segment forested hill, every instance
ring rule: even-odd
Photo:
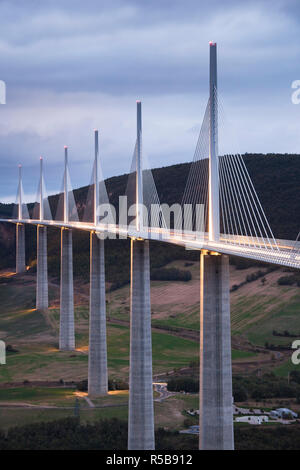
[[[300,230],[300,155],[282,154],[245,154],[243,157],[246,165],[275,237],[286,239],[295,239]],[[181,201],[188,175],[190,164],[179,164],[152,170],[160,201],[170,204]],[[111,274],[111,280],[115,280],[118,272],[122,271],[122,265],[126,273],[129,262],[128,250],[123,248],[127,241],[118,242],[108,243],[107,265]],[[15,238],[15,228],[5,224],[0,224],[0,267],[14,266],[15,258],[14,250]],[[89,244],[88,235],[80,232],[74,233],[74,263],[84,271],[88,268],[88,250]],[[155,256],[151,258],[156,260],[155,265],[160,266],[174,258],[181,256],[184,250],[168,245],[155,243],[152,249]],[[51,229],[48,236],[49,270],[58,273],[59,263],[59,230]],[[122,175],[105,180],[111,203],[117,204],[119,195],[124,194],[128,175]],[[27,226],[26,235],[27,263],[34,264],[36,250],[35,229]],[[87,193],[87,186],[73,191],[80,215],[84,210]],[[13,205],[0,204],[0,217],[10,217],[13,210]],[[50,196],[50,204],[54,214],[58,198],[57,196]],[[193,256],[185,252],[184,257]]]
[[[295,239],[300,230],[300,155],[280,154],[245,154],[243,157],[248,170],[275,237],[286,239]],[[176,202],[181,202],[190,167],[190,163],[169,166],[152,170],[160,201],[169,204]],[[118,194],[124,194],[127,182],[128,175],[117,176],[106,181],[109,196],[113,204],[118,204]],[[87,188],[82,188],[75,191],[75,197],[79,206],[85,201]]]
[[[245,154],[243,157],[246,165],[275,237],[286,239],[295,239],[300,230],[300,155],[280,154]],[[190,167],[190,163],[169,166],[152,170],[160,201],[169,204],[176,202],[181,202],[182,197],[187,180]],[[128,175],[117,176],[106,181],[108,191],[112,204],[118,205],[118,194],[124,194],[127,182]],[[75,191],[75,197],[79,206],[86,201],[87,188],[82,188]]]
[[[245,154],[243,157],[248,170],[271,227],[276,238],[295,239],[300,230],[300,155],[280,154]],[[160,200],[169,203],[181,201],[189,170],[191,164],[181,164],[154,170],[153,174],[157,187]]]

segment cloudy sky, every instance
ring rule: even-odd
[[[135,108],[137,98],[143,101],[143,129],[144,147],[153,168],[191,160],[208,96],[208,41],[218,42],[219,91],[232,137],[225,131],[220,147],[229,153],[234,139],[240,152],[300,152],[300,107],[291,103],[291,82],[300,78],[300,6],[298,0],[220,1],[182,0],[35,0],[0,0],[0,79],[7,83],[7,104],[0,107],[0,201],[15,199],[18,162],[23,164],[24,190],[30,200],[37,188],[39,155],[44,155],[48,193],[53,193],[60,188],[62,175],[63,145],[69,145],[72,185],[76,187],[89,183],[93,153],[93,128],[99,128],[103,170],[105,177],[128,172],[135,141]]]

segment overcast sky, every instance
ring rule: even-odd
[[[0,1],[0,79],[7,83],[7,105],[0,105],[0,201],[15,199],[18,162],[23,164],[24,190],[30,200],[37,188],[39,155],[44,155],[48,193],[52,193],[60,189],[63,169],[63,146],[68,144],[73,188],[89,183],[93,154],[93,128],[99,128],[102,164],[105,177],[128,172],[135,142],[135,114],[136,100],[141,98],[143,105],[143,146],[153,168],[191,160],[208,96],[208,41],[218,42],[218,87],[229,127],[235,137],[231,138],[226,131],[219,148],[227,152],[234,151],[237,145],[240,152],[300,152],[300,107],[291,103],[291,82],[300,78],[300,6],[298,0],[221,1],[181,0],[48,0]]]

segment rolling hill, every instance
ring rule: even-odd
[[[287,154],[244,154],[244,160],[276,238],[295,239],[300,229],[300,193],[299,189],[300,173],[300,156]],[[186,163],[152,170],[160,200],[169,204],[181,201],[191,164]],[[106,251],[106,264],[107,280],[119,286],[129,281],[129,249],[127,240],[108,241]],[[197,260],[198,254],[186,251],[182,248],[160,243],[151,243],[151,265],[153,269],[177,259]],[[89,262],[89,235],[85,233],[74,231],[74,276],[88,280]],[[15,228],[8,224],[0,224],[0,268],[15,267]],[[59,277],[59,229],[49,229],[48,236],[49,271],[51,275]],[[119,195],[124,194],[127,182],[128,175],[122,175],[106,180],[107,189],[111,203],[117,205]],[[36,231],[34,227],[26,226],[26,253],[27,263],[34,271],[36,254]],[[86,202],[88,187],[75,189],[74,194],[79,213],[82,218]],[[13,212],[13,204],[0,204],[0,217],[10,217]],[[59,196],[51,196],[49,200],[53,215],[55,214]],[[233,263],[241,263],[245,266],[250,266],[251,262],[232,260]],[[29,205],[30,211],[33,205]]]

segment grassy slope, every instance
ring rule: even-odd
[[[17,424],[19,425],[28,424],[34,422],[49,421],[61,418],[74,416],[74,405],[75,401],[73,398],[73,404],[70,399],[67,407],[63,407],[67,404],[62,400],[60,404],[56,401],[57,408],[42,409],[34,407],[30,408],[18,408],[0,407],[0,429],[6,429]],[[155,420],[156,427],[166,427],[173,430],[178,429],[183,429],[186,416],[184,410],[191,408],[198,409],[198,395],[183,395],[177,394],[162,403],[154,402]],[[102,400],[101,408],[88,408],[84,400],[80,400],[80,418],[82,423],[97,421],[102,418],[111,418],[115,417],[120,419],[127,420],[128,412],[127,400],[123,398],[121,403],[115,400],[113,406],[108,406],[104,403],[105,399]],[[34,405],[42,403],[32,402]]]
[[[23,287],[16,277],[10,285],[0,284],[0,331],[1,337],[7,344],[11,344],[20,352],[8,354],[7,359],[7,365],[0,368],[0,382],[31,380],[76,380],[86,378],[87,374],[88,316],[88,305],[81,305],[75,308],[77,350],[73,352],[59,352],[57,348],[58,342],[58,332],[59,312],[57,308],[51,308],[47,313],[43,314],[34,310],[35,290],[33,285]],[[153,332],[153,361],[154,373],[165,372],[174,368],[187,366],[191,360],[197,359],[198,351],[198,346],[195,341],[189,340],[163,333]],[[108,322],[108,354],[110,375],[128,377],[129,355],[129,326]]]
[[[278,331],[283,331],[287,329],[294,334],[300,332],[300,317],[298,313],[300,306],[300,288],[292,286],[278,286],[277,279],[285,274],[279,269],[266,275],[266,282],[263,287],[260,279],[247,284],[231,294],[231,309],[232,331],[233,335],[245,335],[255,344],[263,346],[266,341],[270,343],[288,345],[290,344],[290,339],[285,337],[274,337],[272,333],[274,329]],[[193,280],[187,283],[179,282],[166,282],[152,281],[151,285],[152,317],[152,325],[157,326],[169,326],[180,327],[193,330],[199,330],[199,263],[194,261],[192,266],[185,267],[185,261],[176,261],[165,266],[191,270]],[[129,317],[128,301],[129,297],[129,288],[125,287],[108,296],[110,314],[115,318],[128,321]],[[231,266],[231,285],[245,281],[247,275],[258,270],[260,268],[250,268],[243,270],[237,270]]]
[[[0,283],[0,337],[19,349],[19,353],[8,355],[8,365],[0,368],[0,382],[31,380],[75,380],[87,378],[88,313],[88,286],[83,287],[87,299],[75,308],[77,350],[73,353],[57,351],[59,314],[57,303],[58,288],[52,287],[53,307],[44,315],[34,310],[35,294],[34,284],[30,280],[29,274],[26,288],[17,278],[13,278],[13,282],[6,284]],[[291,338],[273,336],[273,330],[282,331],[286,329],[295,334],[300,331],[300,317],[298,313],[300,302],[300,289],[295,287],[277,286],[277,280],[282,274],[279,270],[265,276],[267,280],[265,286],[258,280],[240,288],[231,295],[232,328],[233,334],[245,337],[253,343],[263,346],[266,342],[290,346]],[[193,279],[187,283],[153,281],[152,286],[152,318],[153,326],[174,326],[185,329],[198,330],[199,326],[199,264],[195,261],[192,266],[184,267],[184,260],[168,264],[192,271]],[[129,354],[129,306],[129,290],[127,286],[108,294],[108,315],[112,320],[108,322],[108,349],[109,371],[111,376],[128,378]],[[198,357],[198,345],[196,341],[185,339],[163,332],[153,331],[153,365],[155,374],[186,366]],[[243,281],[250,269],[237,271],[232,267],[231,284]],[[253,352],[233,350],[233,360],[253,357]],[[114,319],[121,320],[122,324],[113,323]]]
[[[13,276],[11,282],[0,283],[0,337],[20,351],[8,354],[6,366],[0,366],[0,382],[21,382],[25,380],[79,380],[87,377],[88,311],[88,285],[85,286],[81,295],[81,303],[75,309],[76,322],[77,350],[73,352],[59,352],[57,348],[59,311],[57,307],[58,287],[51,286],[52,307],[45,315],[34,310],[35,290],[32,278],[29,274],[24,288],[24,282]],[[231,295],[232,325],[234,335],[247,338],[255,344],[262,345],[267,341],[277,344],[289,344],[291,340],[285,337],[274,337],[272,333],[273,329],[280,331],[300,332],[300,319],[298,313],[300,302],[300,290],[294,287],[277,286],[276,280],[283,273],[275,271],[266,276],[267,281],[264,287],[259,280],[240,288]],[[185,260],[169,264],[184,269],[191,269],[194,279],[188,283],[164,282],[152,282],[152,324],[162,326],[171,325],[186,329],[197,330],[199,318],[199,265],[196,261],[192,266],[184,268]],[[16,419],[19,424],[74,415],[75,392],[71,388],[43,390],[38,387],[32,388],[22,387],[17,390],[0,390],[0,402],[23,402],[39,405],[56,406],[60,409],[12,409],[0,407],[0,422],[4,427],[13,425]],[[128,286],[108,294],[108,312],[111,319],[108,323],[108,355],[110,376],[128,378],[129,355],[128,300]],[[186,366],[193,360],[198,359],[198,345],[196,341],[186,339],[163,332],[153,331],[153,365],[155,374]],[[159,425],[182,428],[184,419],[183,409],[197,408],[198,397],[188,397],[182,404],[182,397],[177,396],[162,403],[155,403],[156,421]],[[81,418],[85,421],[114,416],[125,419],[127,415],[126,397],[109,397],[96,403],[98,405],[114,404],[115,406],[90,410],[83,397],[79,397],[81,409]],[[233,361],[253,360],[254,355],[253,351],[232,349]],[[243,281],[246,275],[255,269],[238,271],[232,268],[231,284]],[[292,368],[289,362],[281,363],[276,370],[276,361],[275,370],[280,375],[285,376]],[[113,323],[114,319],[121,320],[121,324]]]

